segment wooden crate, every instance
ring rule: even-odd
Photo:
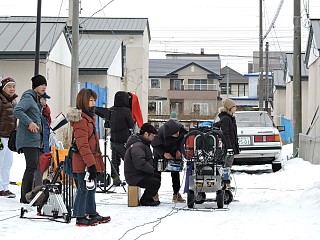
[[[139,202],[141,193],[141,191],[140,187],[136,186],[130,186],[129,184],[128,188],[128,192],[127,190],[128,196],[128,207],[135,207],[139,206]]]

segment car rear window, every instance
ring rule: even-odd
[[[273,127],[273,123],[270,117],[267,113],[255,112],[248,112],[242,113],[238,112],[234,115],[236,116],[237,126],[240,127]]]

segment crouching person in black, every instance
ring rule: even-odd
[[[124,159],[124,173],[126,182],[130,185],[134,186],[138,186],[145,189],[145,190],[140,200],[140,205],[145,206],[158,206],[160,203],[160,201],[156,201],[152,198],[158,191],[160,187],[161,181],[161,177],[159,173],[155,173],[155,170],[153,164],[153,155],[150,146],[151,141],[154,139],[154,135],[158,133],[152,125],[148,123],[144,123],[141,127],[139,134],[131,135],[126,144],[127,148]]]
[[[187,131],[180,122],[176,120],[170,119],[160,127],[158,133],[152,142],[153,152],[155,160],[155,164],[156,166],[159,159],[169,159],[182,160],[181,149],[182,145],[182,141]],[[185,201],[179,192],[180,188],[180,172],[171,172],[172,181],[173,195],[172,201],[175,203],[184,203]],[[157,193],[154,197],[158,200],[159,196]]]

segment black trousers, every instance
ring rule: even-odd
[[[38,170],[38,161],[40,154],[40,149],[31,147],[30,148],[26,147],[23,147],[22,149],[25,156],[26,164],[26,169],[25,169],[22,181],[21,192],[21,197],[20,202],[24,203],[28,203],[27,202],[25,197],[26,193],[30,192],[36,186],[42,185],[42,179],[43,175],[41,171]]]
[[[179,192],[180,188],[180,172],[171,172],[172,184],[173,189],[173,193],[176,194]]]
[[[111,176],[112,178],[118,175],[119,175],[119,168],[121,164],[121,159],[124,160],[124,156],[126,151],[125,145],[122,143],[115,143],[111,142],[112,158],[112,160],[111,160],[114,167],[113,169],[111,166]]]
[[[145,190],[141,198],[147,201],[152,201],[152,197],[155,196],[159,189],[161,185],[161,175],[156,173],[153,176],[149,175],[144,176],[138,183],[137,186],[142,187],[140,188],[145,188]]]

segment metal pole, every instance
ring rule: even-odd
[[[299,135],[302,131],[302,124],[301,117],[302,119],[301,106],[301,15],[301,11],[300,0],[294,0],[294,19],[293,17],[294,25],[294,42],[293,65],[293,133],[294,131],[293,140],[293,152],[298,151],[299,147]]]
[[[268,71],[269,73],[268,64],[268,58],[269,48],[269,44],[270,43],[266,42],[266,46],[265,50],[266,54],[266,60],[265,64],[266,68],[265,72],[266,70],[265,83],[266,81],[265,90],[265,111],[268,111],[269,94],[269,76]]]
[[[229,98],[229,68],[227,65],[227,98]]]
[[[40,45],[41,21],[41,0],[38,0],[37,11],[37,15],[36,32],[36,38],[35,55],[35,63],[34,76],[38,75],[39,74],[39,70],[40,54]]]
[[[78,92],[79,72],[78,68],[79,64],[79,0],[74,0],[73,3],[73,8],[72,13],[73,11],[72,20],[72,52],[71,73],[71,90],[70,103],[71,107],[75,107],[76,103],[76,96]]]
[[[262,0],[260,0],[259,3],[259,73],[260,71],[259,77],[258,88],[259,106],[259,110],[262,110],[263,106],[263,44],[262,25]]]

